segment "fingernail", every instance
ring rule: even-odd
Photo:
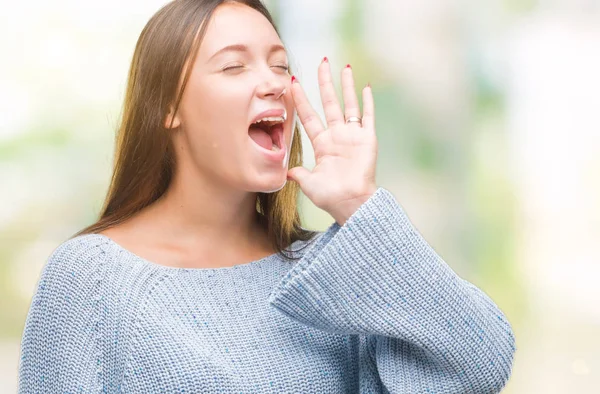
[[[328,58],[326,57],[324,57],[323,60],[323,62],[328,62]]]
[[[369,84],[368,82],[366,86],[370,88],[371,88],[370,82]]]
[[[346,68],[351,68],[351,66],[352,65],[348,64],[347,63]]]
[[[294,76],[291,77],[291,82],[293,83],[297,81],[297,78]]]

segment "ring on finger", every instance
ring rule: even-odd
[[[347,118],[345,122],[347,124],[353,122],[357,122],[361,124],[362,126],[362,119],[359,117],[355,116],[351,116]]]

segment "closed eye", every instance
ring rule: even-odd
[[[224,71],[236,69],[242,68],[245,67],[240,65],[238,66],[233,66],[225,68],[222,70]]]
[[[286,71],[286,72],[289,71],[289,66],[285,65],[277,65],[273,67],[278,67]]]
[[[239,65],[237,66],[231,66],[223,69],[223,71],[232,70],[242,68],[245,66]],[[289,66],[287,65],[276,65],[272,67],[275,67],[280,68],[286,71],[286,72],[289,71]]]

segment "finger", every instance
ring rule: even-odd
[[[320,118],[308,100],[304,91],[301,85],[295,77],[292,77],[291,89],[293,101],[297,111],[299,119],[303,126],[311,141],[315,138],[317,134],[324,130],[325,128]]]
[[[328,127],[330,127],[340,123],[344,123],[343,115],[335,90],[333,82],[329,63],[327,58],[325,57],[321,63],[318,70],[318,77],[320,90],[320,94],[323,107]]]
[[[374,101],[370,84],[367,84],[362,91],[363,105],[363,109],[362,124],[363,128],[367,128],[374,131],[375,130],[374,109]]]
[[[358,99],[356,93],[352,70],[351,66],[349,64],[341,71],[342,91],[344,103],[344,108],[345,120],[352,116],[357,117],[361,117],[360,110]]]

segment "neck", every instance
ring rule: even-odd
[[[203,180],[193,181],[186,179],[184,188],[182,182],[175,178],[166,193],[162,197],[149,207],[147,216],[153,223],[149,227],[154,228],[166,238],[176,240],[188,245],[220,245],[224,246],[233,245],[246,249],[255,248],[259,245],[265,245],[266,233],[259,223],[256,208],[257,193],[227,190],[223,188],[207,187],[209,183]]]

